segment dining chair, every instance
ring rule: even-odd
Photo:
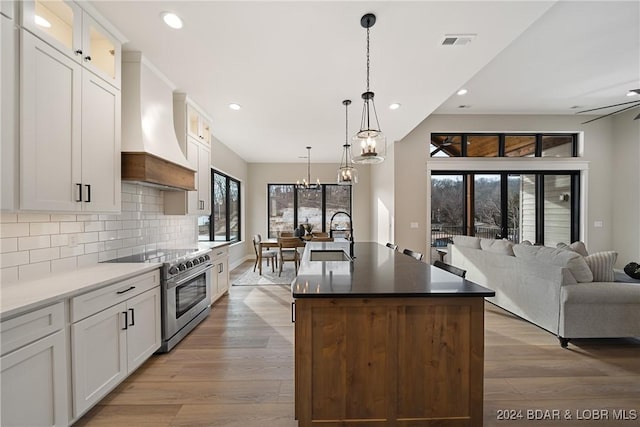
[[[272,272],[275,272],[275,268],[277,265],[277,252],[266,249],[261,249],[260,244],[261,240],[261,236],[259,234],[253,236],[253,242],[254,250],[256,257],[253,270],[255,272],[258,263],[261,263],[263,259],[267,259],[267,265],[268,267],[271,259]]]
[[[412,250],[408,249],[404,249],[403,251],[403,255],[404,254],[411,256],[420,261],[422,261],[422,260],[424,256],[422,253],[416,252]]]
[[[293,232],[281,231],[279,235],[279,237],[294,237],[294,233]]]
[[[447,271],[456,275],[460,277],[465,278],[466,274],[466,270],[456,267],[438,260],[437,260],[435,261],[434,262],[434,266]]]
[[[394,243],[387,242],[386,245],[389,248],[394,249],[392,250],[397,251],[398,249],[398,245],[396,244],[392,244]]]
[[[326,238],[330,237],[328,232],[312,232],[312,237],[313,239],[320,238]]]
[[[294,263],[296,275],[297,275],[299,262],[300,262],[300,255],[297,249],[301,244],[301,240],[297,237],[278,237],[279,255],[279,277],[282,273],[283,263],[291,261]]]

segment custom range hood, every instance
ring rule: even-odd
[[[123,181],[131,181],[162,188],[166,190],[195,190],[195,171],[183,153],[176,137],[173,121],[173,85],[151,64],[138,52],[123,52],[122,73],[122,141],[121,156]]]

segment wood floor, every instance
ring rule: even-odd
[[[79,421],[74,426],[156,426],[292,427],[298,425],[293,418],[293,326],[290,315],[291,296],[288,286],[236,286],[214,306],[211,315],[175,348],[169,354],[154,356]],[[491,305],[486,303],[484,426],[635,426],[640,425],[640,339],[573,340],[567,349],[562,349],[554,336]],[[232,280],[253,264],[248,261],[231,273]],[[636,420],[615,420],[623,414]],[[545,415],[557,419],[537,420]],[[595,416],[608,419],[586,420]]]

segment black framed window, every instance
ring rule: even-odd
[[[504,238],[517,243],[526,240],[536,244],[553,245],[560,242],[571,242],[579,239],[579,214],[580,204],[579,195],[580,171],[455,171],[433,171],[431,177],[431,245],[437,247],[450,243],[454,235],[468,235],[486,238]]]
[[[275,238],[282,232],[293,232],[301,224],[307,224],[313,226],[313,231],[324,232],[329,232],[331,216],[338,211],[344,211],[351,214],[352,200],[351,186],[340,186],[336,184],[322,184],[319,190],[297,190],[294,184],[267,184],[268,208],[268,238]],[[334,228],[346,227],[345,224],[334,222]],[[341,222],[346,217],[342,216],[335,218]]]
[[[560,157],[565,158],[578,156],[577,134],[531,133],[527,134],[519,133],[499,133],[495,134],[483,133],[432,133],[430,144],[430,157],[475,157],[479,158],[496,157]]]
[[[206,218],[209,218],[209,240],[214,241],[220,241],[237,242],[241,240],[241,186],[240,181],[216,170],[212,170],[212,196],[211,213],[210,217],[200,218],[200,222],[205,222]],[[204,227],[200,224],[200,228]]]

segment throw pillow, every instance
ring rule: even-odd
[[[618,253],[614,251],[606,251],[592,254],[584,258],[586,262],[593,274],[593,280],[597,282],[613,282],[615,279],[614,266]]]
[[[520,243],[523,245],[527,245],[531,246],[532,244],[532,242],[528,240],[525,240]]]
[[[624,267],[624,271],[629,277],[640,280],[640,264],[633,262],[631,262]]]
[[[550,264],[566,268],[570,271],[578,283],[593,282],[593,275],[583,256],[575,252],[559,248],[552,248],[543,246],[527,245],[520,244],[514,245],[513,250],[516,257],[527,259],[535,260],[542,263]]]
[[[480,241],[481,249],[490,252],[510,256],[514,256],[513,247],[513,243],[506,240],[489,239],[483,238]]]
[[[581,241],[576,241],[568,245],[565,243],[558,243],[555,247],[564,249],[571,250],[585,257],[588,256],[588,252],[586,248],[586,245]]]
[[[454,236],[453,239],[454,244],[463,247],[467,247],[477,249],[481,249],[480,242],[480,238],[472,236],[465,236],[459,235],[461,236]]]

